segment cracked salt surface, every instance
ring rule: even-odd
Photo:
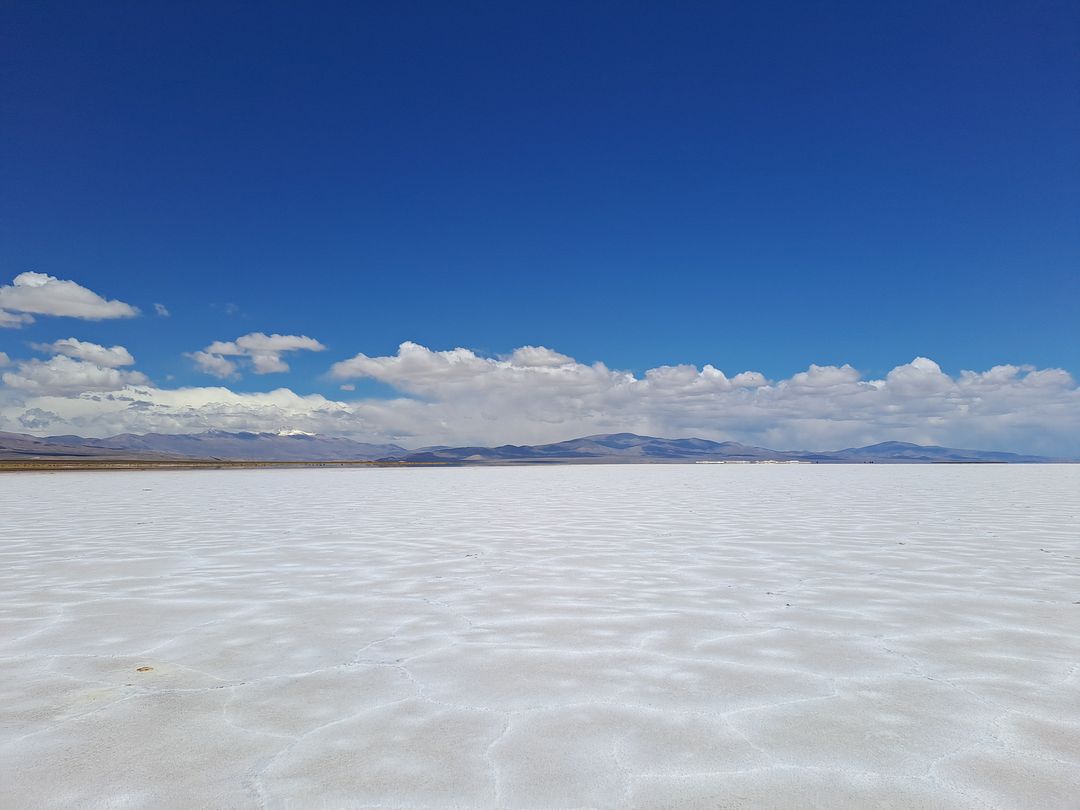
[[[1080,804],[1080,472],[1078,466],[677,466],[17,474],[0,477],[0,807],[5,808],[1077,808]]]

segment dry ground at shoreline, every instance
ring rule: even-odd
[[[1080,466],[986,467],[676,465],[528,468],[242,470],[2,476],[0,484],[0,808],[723,807],[1074,808],[1080,781]]]

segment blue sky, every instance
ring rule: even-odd
[[[872,380],[919,355],[933,358],[948,375],[1005,364],[1080,371],[1080,169],[1077,40],[1080,10],[1066,2],[953,4],[357,3],[42,3],[10,5],[3,11],[3,187],[0,191],[0,285],[27,271],[50,275],[141,308],[141,317],[79,322],[47,318],[0,332],[0,348],[12,364],[34,353],[26,347],[66,338],[127,347],[155,386],[217,386],[189,354],[251,332],[311,336],[327,349],[289,354],[289,372],[241,375],[232,389],[341,396],[327,368],[354,355],[391,356],[405,340],[439,351],[462,346],[488,358],[531,344],[636,374],[663,365],[692,364],[786,380],[811,365],[852,366]],[[357,394],[385,396],[401,386],[364,377]],[[152,316],[155,301],[168,307],[170,318]]]

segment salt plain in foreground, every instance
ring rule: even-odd
[[[19,474],[0,477],[0,807],[7,808],[581,808],[885,808],[1076,808],[1080,790],[1080,467],[676,466]]]

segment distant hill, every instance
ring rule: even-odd
[[[988,462],[1011,463],[1033,463],[1053,461],[1049,458],[991,451],[964,450],[938,446],[925,446],[911,443],[890,441],[863,447],[845,449],[828,454],[835,459],[848,461],[881,460],[919,462]]]
[[[318,436],[299,432],[268,433],[209,431],[196,434],[123,434],[101,439],[90,439],[70,435],[39,438],[17,434],[0,434],[0,458],[56,457],[147,458],[176,457],[206,459],[262,461],[370,460],[407,453],[405,449],[397,445],[363,443],[344,438]]]
[[[0,460],[39,459],[99,459],[120,458],[127,459],[158,458],[158,454],[138,453],[127,450],[88,447],[73,444],[55,443],[48,439],[22,434],[0,432]]]
[[[452,447],[438,446],[409,451],[395,444],[376,444],[290,431],[276,433],[210,431],[194,434],[124,434],[96,440],[70,435],[40,438],[23,434],[0,433],[0,459],[61,458],[107,459],[156,459],[179,458],[245,461],[368,461],[377,460],[451,464],[518,463],[650,463],[708,461],[749,462],[778,461],[806,461],[820,463],[1043,463],[1057,460],[1044,457],[992,451],[967,450],[890,441],[872,445],[825,452],[775,450],[732,442],[719,442],[697,438],[670,439],[625,433],[593,435],[550,444]]]

